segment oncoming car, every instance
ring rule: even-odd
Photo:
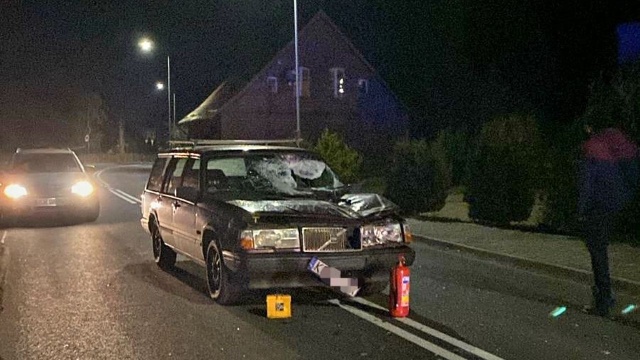
[[[2,175],[0,179],[0,210],[3,222],[10,222],[16,220],[25,220],[36,221],[41,218],[53,215],[69,216],[76,220],[90,222],[94,221],[98,218],[100,211],[100,205],[96,188],[85,168],[73,151],[69,149],[18,149],[13,155],[8,168]]]
[[[353,193],[350,187],[343,184],[325,162],[314,153],[294,146],[216,141],[208,141],[159,153],[153,166],[142,196],[142,226],[151,235],[153,255],[158,266],[166,269],[175,265],[177,253],[183,254],[205,268],[209,297],[221,304],[230,304],[238,301],[245,289],[326,286],[317,274],[310,270],[310,263],[319,261],[340,272],[340,277],[356,280],[360,295],[381,292],[389,282],[389,271],[403,255],[408,266],[414,262],[415,253],[409,245],[411,234],[396,205],[379,195]]]

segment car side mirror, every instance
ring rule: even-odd
[[[96,171],[96,167],[93,165],[85,165],[84,167],[86,172],[89,174],[94,174]]]
[[[182,186],[175,189],[175,196],[181,199],[183,199],[187,201],[194,202],[197,200],[199,193],[198,189],[191,187],[186,187]]]

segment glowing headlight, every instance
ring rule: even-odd
[[[385,224],[368,225],[361,227],[361,238],[363,247],[385,244],[389,242],[401,243],[403,240],[401,223],[390,222]]]
[[[276,248],[280,249],[287,248],[299,248],[300,244],[298,230],[296,229],[266,229],[262,230],[246,230],[241,233],[241,243],[243,248],[248,249],[272,249]]]
[[[4,194],[8,197],[13,199],[17,199],[27,195],[27,191],[26,188],[20,185],[16,184],[12,184],[7,186],[4,190]]]
[[[89,182],[85,181],[80,181],[73,185],[71,189],[72,193],[79,195],[83,197],[86,197],[93,193],[94,189],[92,185]]]

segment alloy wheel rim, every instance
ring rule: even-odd
[[[154,229],[153,242],[153,246],[154,256],[157,258],[155,259],[159,258],[161,250],[162,243],[160,235],[156,227],[155,229]]]
[[[220,285],[221,261],[218,251],[211,249],[212,254],[208,257],[210,258],[209,265],[209,282],[210,288],[212,293],[216,293],[219,289]]]

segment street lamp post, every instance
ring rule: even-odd
[[[168,140],[171,141],[172,137],[172,125],[173,113],[175,110],[174,108],[172,112],[172,103],[171,99],[172,95],[171,90],[171,68],[170,57],[171,56],[167,55],[167,92],[168,114],[168,123],[167,121],[168,129]],[[154,49],[154,44],[152,40],[148,38],[142,38],[138,43],[140,50],[145,53],[149,53]]]
[[[167,92],[168,98],[167,96],[168,102],[168,138],[170,142],[172,138],[172,112],[171,99],[170,68],[170,58],[171,57],[167,56]]]
[[[298,31],[297,8],[297,0],[294,0],[294,35],[295,57],[295,69],[296,89],[295,87],[296,95],[296,131],[295,138],[296,136],[296,141],[299,145],[301,139],[300,118],[300,92],[299,65],[298,42]]]

